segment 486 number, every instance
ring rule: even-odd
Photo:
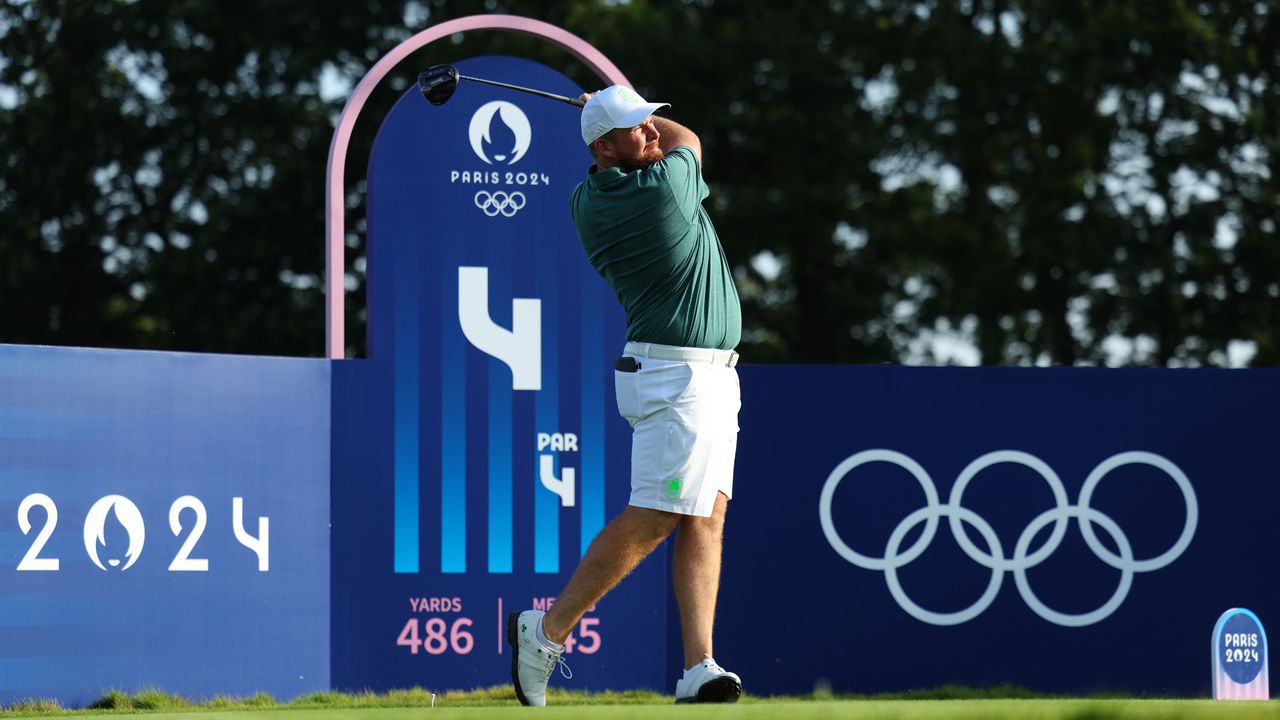
[[[467,629],[472,625],[472,619],[460,616],[450,624],[440,617],[432,617],[421,620],[422,635],[419,634],[419,618],[410,618],[403,628],[396,642],[397,646],[407,646],[412,654],[418,654],[420,649],[432,655],[439,655],[451,650],[457,654],[464,655],[470,653],[474,647],[474,638]]]

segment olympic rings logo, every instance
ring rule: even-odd
[[[508,193],[501,191],[490,192],[482,190],[477,192],[474,198],[475,205],[491,218],[500,214],[506,217],[512,217],[526,205],[525,195],[518,191]]]
[[[1125,601],[1135,573],[1153,571],[1169,565],[1187,549],[1196,529],[1199,508],[1192,485],[1182,470],[1168,459],[1149,452],[1133,451],[1119,453],[1103,461],[1087,476],[1075,506],[1068,503],[1065,488],[1054,470],[1034,455],[1016,450],[1001,450],[988,453],[971,462],[958,476],[947,504],[939,504],[938,492],[927,472],[912,458],[889,449],[871,449],[854,454],[839,464],[827,478],[818,504],[821,527],[832,548],[848,562],[863,569],[884,571],[887,587],[901,608],[920,621],[940,626],[959,625],[982,614],[999,593],[1006,571],[1011,571],[1022,600],[1043,619],[1061,626],[1080,627],[1097,623],[1111,615]],[[1104,477],[1117,468],[1131,464],[1148,465],[1165,472],[1177,485],[1185,502],[1186,517],[1183,530],[1173,545],[1160,555],[1147,559],[1135,559],[1128,537],[1114,520],[1089,505],[1094,492]],[[832,499],[839,484],[852,470],[871,462],[888,462],[907,470],[923,488],[927,505],[907,515],[889,535],[883,557],[872,557],[856,552],[844,542],[832,523]],[[1027,571],[1045,561],[1059,547],[1071,518],[1076,520],[1088,548],[1104,563],[1122,572],[1119,584],[1112,596],[1097,609],[1082,614],[1069,614],[1053,610],[1036,596],[1027,579]],[[968,608],[948,613],[931,611],[914,602],[903,589],[896,572],[919,557],[930,545],[942,517],[947,517],[951,531],[964,554],[993,573],[983,595]],[[996,533],[986,520],[962,505],[965,489],[979,472],[999,463],[1013,463],[1032,469],[1044,479],[1053,493],[1055,505],[1032,520],[1018,538],[1011,557],[1006,557]],[[1032,552],[1030,544],[1039,532],[1052,523],[1053,529],[1045,544]],[[909,532],[923,522],[923,534],[905,551],[901,546]],[[975,527],[991,552],[983,551],[970,538],[964,525]],[[1109,535],[1119,554],[1102,544],[1095,533],[1095,524]]]

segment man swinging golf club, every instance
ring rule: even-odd
[[[550,610],[515,613],[508,618],[508,641],[513,648],[512,678],[522,704],[544,706],[548,678],[561,659],[564,641],[586,612],[673,532],[677,533],[673,565],[673,585],[679,609],[686,671],[676,684],[676,702],[735,702],[741,693],[740,677],[721,668],[712,657],[712,634],[721,562],[722,531],[732,486],[740,403],[735,350],[741,334],[740,303],[729,265],[702,201],[710,194],[701,174],[701,144],[696,134],[675,122],[652,115],[666,104],[646,102],[628,87],[614,86],[582,97],[581,130],[595,163],[570,197],[573,220],[590,263],[614,289],[628,316],[627,342],[614,374],[619,413],[633,426],[630,505],[599,533]]]

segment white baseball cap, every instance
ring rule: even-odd
[[[644,122],[656,110],[671,106],[666,103],[648,103],[633,90],[622,85],[613,85],[592,95],[583,108],[581,115],[581,129],[583,140],[588,145],[601,137],[612,129],[634,127]]]

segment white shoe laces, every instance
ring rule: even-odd
[[[562,654],[555,654],[548,652],[544,676],[544,681],[550,677],[554,668],[559,664],[561,676],[567,679],[572,679],[572,672]]]

